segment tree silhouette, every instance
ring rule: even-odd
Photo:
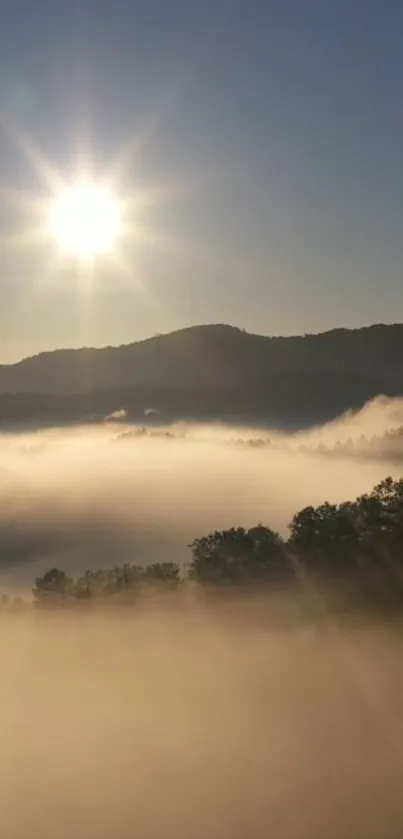
[[[176,587],[181,582],[180,569],[176,563],[170,562],[157,562],[144,569],[142,579],[147,583],[161,584],[165,586]]]
[[[247,530],[241,527],[220,531],[216,531],[197,539],[189,546],[192,551],[192,558],[189,569],[190,578],[202,584],[215,584],[236,586],[283,579],[287,575],[288,566],[284,541],[277,533],[261,525]]]
[[[194,540],[190,546],[191,557],[186,578],[205,587],[227,588],[241,592],[268,585],[290,584],[294,593],[302,588],[302,601],[307,591],[324,582],[340,582],[357,596],[356,601],[383,609],[401,609],[403,604],[403,481],[387,477],[368,493],[341,504],[324,503],[316,507],[308,506],[296,513],[289,526],[289,538],[287,542],[275,531],[261,524],[251,528],[237,527],[211,532]],[[109,568],[87,571],[76,579],[72,579],[62,570],[53,568],[37,579],[33,591],[35,603],[41,606],[54,607],[67,606],[88,601],[133,604],[142,591],[153,592],[176,590],[186,579],[176,563],[161,561],[145,567],[127,563]],[[8,607],[8,599],[3,597],[0,602],[4,610]]]
[[[43,606],[58,606],[65,605],[73,600],[75,596],[75,589],[73,580],[66,575],[64,571],[54,568],[45,573],[42,577],[37,577],[35,587],[33,591],[34,598],[38,605]]]
[[[295,515],[290,525],[290,533],[289,544],[294,553],[303,564],[312,570],[320,570],[326,573],[354,568],[360,539],[352,509],[349,504],[334,505],[326,502],[316,508],[308,506]]]

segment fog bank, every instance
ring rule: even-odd
[[[265,839],[272,835],[284,839],[395,839],[403,833],[400,768],[402,759],[402,639],[397,633],[375,630],[347,634],[338,628],[313,637],[295,632],[275,633],[266,628],[263,611],[253,622],[220,619],[211,612],[195,609],[175,615],[164,610],[126,619],[101,617],[5,619],[0,638],[2,681],[0,815],[3,834],[9,839],[71,839],[74,835],[90,839],[152,839],[185,837],[192,839]]]
[[[336,426],[313,430],[304,436],[272,434],[279,446],[258,448],[236,445],[233,440],[259,437],[255,429],[236,429],[209,425],[196,427],[181,425],[169,429],[167,438],[162,429],[147,435],[133,434],[133,427],[113,423],[62,430],[43,431],[32,434],[4,434],[0,436],[0,588],[30,584],[34,576],[55,565],[74,573],[93,567],[124,562],[187,561],[189,541],[212,530],[241,525],[247,527],[262,522],[284,534],[294,513],[308,504],[316,505],[325,500],[340,502],[367,491],[387,474],[400,475],[399,463],[380,457],[346,455],[343,451],[329,458],[314,448],[324,435],[334,436],[346,428],[350,435],[352,418],[346,417]],[[357,435],[381,420],[380,407],[372,405],[363,411],[361,424],[354,417],[354,427]],[[308,447],[304,453],[297,449],[302,442]],[[400,407],[394,404],[395,418]]]

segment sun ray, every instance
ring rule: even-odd
[[[165,309],[162,305],[159,299],[152,291],[151,284],[143,281],[143,275],[140,271],[140,268],[133,265],[132,261],[129,261],[122,251],[115,252],[111,259],[111,266],[116,271],[120,281],[126,291],[130,291],[131,293],[135,290],[141,292],[141,298],[146,300],[149,306],[160,313],[165,313]]]
[[[132,134],[127,143],[121,148],[109,170],[108,177],[108,182],[112,185],[119,185],[126,180],[128,170],[132,176],[134,170],[140,169],[140,159],[143,152],[149,145],[153,137],[157,134],[172,108],[176,97],[178,93],[178,80],[172,85],[170,91],[165,93],[148,113],[137,128]]]
[[[0,123],[2,127],[16,144],[25,157],[31,164],[35,172],[40,178],[45,186],[55,195],[63,185],[63,180],[55,168],[51,166],[46,157],[32,139],[14,119],[10,116],[0,111]]]
[[[158,252],[174,259],[203,259],[202,249],[187,238],[177,236],[156,222],[161,218],[161,208],[166,218],[169,207],[175,207],[176,199],[206,185],[206,178],[167,177],[153,184],[146,181],[141,172],[138,153],[161,122],[165,109],[161,107],[153,112],[141,131],[125,147],[106,171],[97,174],[89,135],[81,140],[68,176],[57,171],[27,132],[0,113],[0,121],[42,182],[44,189],[42,196],[35,196],[18,190],[0,191],[0,196],[29,211],[28,225],[18,224],[18,228],[2,238],[1,243],[11,252],[36,247],[45,248],[45,257],[35,280],[35,288],[39,293],[57,282],[57,278],[69,274],[69,281],[78,286],[83,323],[88,323],[95,313],[90,313],[95,285],[106,281],[106,273],[110,271],[108,282],[119,283],[128,291],[139,294],[155,311],[167,311],[152,289],[152,283],[146,280],[148,252]]]
[[[23,250],[32,247],[43,245],[46,241],[46,236],[44,233],[43,226],[39,225],[37,226],[27,227],[22,231],[11,233],[7,233],[3,236],[0,237],[0,245],[4,252],[9,254],[18,251],[23,252]]]

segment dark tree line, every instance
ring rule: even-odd
[[[374,433],[370,435],[362,434],[357,438],[350,437],[343,440],[338,439],[333,442],[325,442],[321,439],[310,442],[299,442],[297,438],[289,440],[286,436],[270,437],[232,438],[227,443],[240,448],[267,449],[275,451],[282,451],[304,453],[342,454],[346,455],[373,454],[379,451],[403,456],[403,425],[386,430],[379,434]],[[157,438],[169,440],[186,440],[186,432],[168,431],[164,428],[149,428],[145,426],[138,426],[120,433],[115,439],[116,442],[126,442]]]
[[[160,562],[144,568],[140,566],[128,563],[110,568],[93,571],[88,569],[82,576],[75,579],[69,576],[62,570],[55,568],[48,571],[42,577],[38,577],[33,592],[36,603],[42,606],[69,605],[119,596],[125,596],[130,601],[141,590],[175,589],[181,582],[180,568],[177,564],[169,562]]]
[[[388,477],[366,494],[359,496],[356,500],[335,504],[326,502],[316,507],[308,506],[296,513],[289,525],[289,534],[287,540],[263,524],[247,529],[241,527],[213,532],[195,539],[190,546],[191,556],[186,569],[172,562],[158,562],[146,568],[129,563],[95,571],[89,570],[77,578],[70,577],[62,570],[54,568],[37,578],[33,592],[35,604],[40,607],[89,605],[93,602],[132,603],[145,593],[184,591],[186,585],[204,591],[276,591],[283,589],[308,591],[310,587],[324,584],[333,592],[339,585],[355,592],[364,603],[400,610],[403,605],[403,479],[397,480]]]
[[[240,448],[265,449],[276,451],[296,452],[302,454],[318,454],[351,456],[384,456],[403,457],[403,426],[398,427],[386,430],[382,433],[369,435],[362,434],[357,438],[349,437],[343,440],[338,439],[334,442],[317,439],[310,442],[298,442],[298,438],[292,439],[285,437],[258,437],[246,439],[237,438],[231,442]]]

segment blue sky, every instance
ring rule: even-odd
[[[403,118],[403,4],[370,0],[316,0],[88,0],[3,0],[0,33],[0,104],[3,117],[13,117],[66,179],[74,171],[76,154],[86,138],[99,176],[109,171],[121,149],[132,146],[122,181],[126,190],[170,188],[166,197],[146,212],[141,222],[153,232],[153,246],[125,245],[126,275],[101,260],[91,286],[80,278],[73,266],[50,275],[49,247],[4,247],[0,253],[0,359],[5,361],[57,346],[123,343],[193,323],[230,322],[266,334],[292,334],[403,319],[403,212],[402,136]],[[10,136],[0,125],[0,220],[2,237],[29,222],[29,209],[23,212],[8,191],[28,191],[34,199],[44,198],[45,184]]]

